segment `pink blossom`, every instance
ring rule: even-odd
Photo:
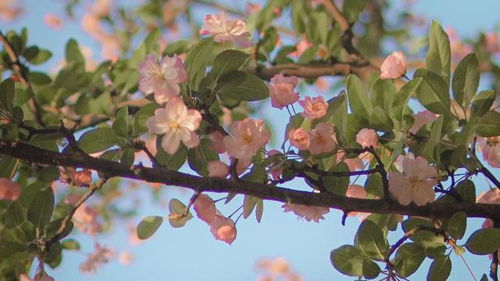
[[[118,258],[119,262],[124,265],[126,266],[130,265],[133,261],[134,260],[134,256],[131,252],[125,251],[123,252],[121,252]]]
[[[483,192],[477,197],[476,201],[477,203],[488,204],[500,204],[500,190],[499,188],[495,188],[490,190],[489,191]]]
[[[485,48],[488,53],[493,54],[499,52],[500,52],[500,35],[496,33],[492,32],[488,32],[490,33],[486,33],[484,38],[485,42]]]
[[[138,238],[137,233],[137,229],[135,225],[129,224],[127,226],[128,239],[128,243],[133,246],[135,246],[145,243],[143,242],[147,240],[142,240]]]
[[[0,178],[0,200],[6,200],[13,201],[18,199],[21,193],[21,186],[17,183],[10,180],[6,178]]]
[[[389,179],[389,190],[392,196],[402,205],[409,205],[412,201],[418,206],[422,206],[434,200],[435,194],[433,187],[437,182],[436,177],[438,176],[436,168],[429,165],[426,159],[420,156],[415,159],[405,158],[403,161],[403,173],[397,172],[390,172],[388,177]]]
[[[311,98],[307,96],[304,100],[298,102],[304,108],[304,112],[301,113],[302,116],[309,119],[317,119],[321,118],[326,115],[326,114],[328,110],[328,103],[321,96],[317,97]]]
[[[164,134],[161,145],[164,150],[169,154],[174,154],[179,148],[181,141],[188,147],[191,148],[198,146],[200,142],[199,136],[195,132],[199,127],[202,118],[200,113],[196,110],[187,108],[183,101],[180,98],[176,97],[170,100],[165,106],[164,108],[159,108],[155,110],[155,114],[146,121],[149,133],[160,135]]]
[[[309,148],[310,144],[310,136],[308,132],[301,128],[296,128],[298,129],[293,129],[289,131],[288,136],[288,138],[291,144],[301,150],[305,150]]]
[[[198,217],[199,218],[204,221],[208,224],[212,223],[212,222],[215,218],[217,211],[215,204],[215,202],[208,196],[204,194],[200,194],[197,198],[194,203],[194,209]]]
[[[339,162],[343,162],[347,164],[349,168],[350,171],[360,170],[364,168],[364,164],[362,159],[360,157],[350,158],[345,158],[345,152],[343,151],[338,151],[336,155],[337,164]]]
[[[236,238],[237,234],[237,230],[234,223],[232,219],[227,218],[219,214],[217,214],[211,223],[210,228],[211,233],[212,233],[216,240],[220,240],[225,242],[231,245]]]
[[[380,79],[390,79],[399,78],[405,74],[407,66],[407,60],[403,52],[399,51],[395,51],[385,59],[380,68],[381,72]]]
[[[238,161],[236,165],[236,169],[237,175],[241,175],[242,174],[247,170],[252,163],[252,160],[250,159],[238,159]],[[237,159],[231,157],[231,163]]]
[[[314,85],[315,85],[317,89],[321,92],[327,92],[330,86],[330,82],[329,84],[328,80],[323,77],[319,77],[316,81]]]
[[[308,49],[312,47],[315,44],[310,43],[305,36],[296,46],[296,51],[293,52],[289,54],[292,57],[301,57],[304,52]]]
[[[91,171],[88,169],[83,169],[79,171],[76,171],[76,169],[72,167],[61,167],[60,170],[61,181],[70,184],[77,186],[89,186],[92,182],[92,178]]]
[[[455,29],[451,27],[448,27],[444,29],[447,34],[450,42],[450,47],[452,55],[452,59],[455,61],[458,61],[473,51],[471,47],[463,42],[462,41],[459,37]]]
[[[208,176],[211,177],[226,178],[229,172],[229,166],[222,162],[222,161],[215,160],[213,161],[209,161],[207,164],[207,169],[209,173]]]
[[[102,231],[102,226],[98,219],[99,214],[97,210],[93,207],[83,203],[75,212],[73,216],[72,220],[76,228],[83,232],[91,235],[95,235]]]
[[[323,123],[318,123],[315,128],[311,131],[310,135],[311,137],[309,149],[310,153],[314,155],[324,153],[328,153],[334,150],[336,147],[337,142],[333,126],[329,124]]]
[[[225,150],[223,142],[224,135],[222,135],[219,131],[215,131],[207,135],[211,142],[211,148],[219,154],[221,154],[225,152]]]
[[[280,73],[274,75],[271,79],[269,86],[269,91],[271,98],[271,103],[273,107],[281,109],[286,106],[294,103],[299,100],[299,93],[294,91],[296,86],[298,82],[298,78],[294,76],[288,77],[284,76]]]
[[[478,139],[478,147],[482,154],[483,159],[492,167],[496,168],[500,168],[500,136],[495,136],[497,137],[479,138]]]
[[[8,22],[13,20],[20,16],[21,13],[23,12],[22,5],[18,0],[1,0],[0,3],[0,20],[6,21]]]
[[[182,60],[178,57],[174,55],[173,57],[164,57],[160,60],[155,56],[150,54],[146,56],[145,60],[139,66],[140,75],[139,84],[139,89],[145,93],[154,93],[155,99],[158,104],[163,104],[171,98],[179,95],[180,91],[179,84],[187,81],[187,75]]]
[[[59,17],[51,13],[48,13],[44,15],[44,23],[55,30],[61,30],[63,26],[63,20]]]
[[[251,159],[256,154],[258,150],[266,145],[270,137],[270,134],[265,127],[263,120],[256,120],[248,118],[243,120],[234,122],[231,126],[230,129],[231,134],[224,137],[223,143],[229,155],[237,159]]]
[[[360,130],[356,136],[356,142],[362,146],[363,148],[376,147],[378,146],[378,136],[375,130],[366,128]]]
[[[408,158],[411,159],[415,159],[414,154],[410,152],[411,153],[409,153],[405,155],[398,155],[398,156],[394,162],[393,164],[396,168],[398,171],[402,172],[403,170],[403,163],[404,159]]]
[[[206,15],[204,19],[204,24],[199,32],[200,35],[212,35],[215,42],[232,42],[236,46],[240,48],[247,48],[251,46],[250,34],[247,30],[246,23],[241,20],[232,20],[227,17],[223,12],[217,15],[213,14]]]
[[[321,220],[324,219],[323,215],[329,212],[329,208],[325,207],[309,206],[297,204],[287,203],[286,203],[281,207],[284,208],[284,212],[294,212],[297,216],[301,218],[305,218],[308,222],[312,220],[313,221],[317,223]]]
[[[414,115],[413,114],[414,122],[412,126],[409,130],[410,133],[415,134],[426,124],[430,122],[437,120],[437,116],[433,113],[431,111],[425,110],[426,111],[421,111]]]
[[[80,271],[90,274],[95,273],[99,268],[103,264],[108,263],[111,258],[115,255],[114,250],[110,248],[105,246],[101,246],[97,241],[94,245],[95,249],[94,253],[90,254],[87,259],[87,260],[80,264]]]
[[[261,6],[259,4],[253,3],[247,3],[245,10],[246,14],[249,15],[258,13],[261,9]]]

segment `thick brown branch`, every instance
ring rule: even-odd
[[[404,206],[390,200],[375,200],[351,198],[325,193],[317,193],[293,190],[272,185],[252,183],[240,181],[236,182],[230,180],[213,178],[205,178],[175,171],[137,166],[130,166],[107,160],[95,158],[84,155],[63,154],[38,148],[24,143],[0,140],[0,154],[9,155],[27,161],[42,164],[70,167],[81,167],[95,170],[104,174],[109,177],[121,177],[184,187],[200,192],[235,193],[251,195],[262,199],[313,206],[323,206],[342,210],[370,212],[388,214],[388,213],[428,217],[449,217],[457,212],[464,211],[468,217],[486,217],[499,220],[500,212],[500,205],[492,204],[482,204],[462,202],[453,204],[431,203],[424,206],[418,206],[412,205]]]

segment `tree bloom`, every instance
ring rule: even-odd
[[[500,136],[495,136],[497,137],[479,138],[478,141],[478,145],[479,149],[482,153],[482,156],[485,161],[492,167],[496,168],[500,168]]]
[[[63,26],[63,20],[59,17],[53,14],[49,13],[48,13],[44,15],[44,23],[48,26],[55,30],[61,30]]]
[[[380,68],[381,72],[380,79],[390,79],[399,78],[405,74],[407,66],[407,60],[403,52],[399,51],[395,51],[385,59]]]
[[[415,134],[426,124],[430,122],[437,120],[437,116],[433,113],[431,111],[425,110],[426,111],[421,111],[414,115],[413,114],[414,122],[409,130],[410,133]]]
[[[149,133],[160,135],[164,134],[161,145],[164,150],[169,154],[173,154],[178,150],[181,140],[187,147],[192,148],[198,146],[200,142],[199,136],[194,132],[198,129],[202,119],[201,115],[197,110],[191,109],[188,110],[182,99],[176,97],[172,99],[166,104],[164,108],[159,108],[155,110],[155,114],[147,120],[146,125],[148,128]]]
[[[364,164],[362,159],[360,157],[350,158],[345,158],[345,151],[338,151],[336,155],[336,157],[337,163],[342,162],[343,162],[348,165],[350,171],[360,170],[364,168]]]
[[[294,90],[298,82],[298,78],[293,76],[289,77],[285,77],[280,72],[272,77],[269,86],[268,84],[269,91],[271,98],[271,103],[273,107],[281,109],[286,106],[294,103],[299,100],[299,93],[294,91]]]
[[[412,201],[418,206],[422,206],[434,200],[435,194],[433,187],[436,183],[437,171],[435,167],[429,166],[427,160],[420,156],[415,159],[405,158],[403,161],[403,173],[397,172],[390,172],[388,176],[389,180],[389,190],[392,196],[402,205],[409,205]]]
[[[224,136],[218,131],[215,131],[207,135],[210,140],[212,145],[211,144],[211,148],[219,154],[221,154],[225,152],[223,141]]]
[[[290,203],[286,203],[281,207],[284,208],[284,212],[294,212],[298,217],[306,219],[308,222],[312,220],[313,221],[317,223],[321,220],[324,219],[323,215],[329,212],[329,208],[325,207],[308,206],[304,205],[294,204]]]
[[[302,56],[302,55],[305,51],[315,45],[311,43],[304,37],[302,40],[297,43],[296,47],[296,51],[293,52],[289,54],[289,56],[298,58]]]
[[[91,235],[95,235],[102,231],[102,226],[98,219],[99,214],[97,210],[93,207],[83,203],[75,212],[73,216],[72,220],[76,228],[83,232]]]
[[[492,189],[486,192],[482,192],[477,198],[476,201],[477,203],[490,204],[500,204],[500,189],[496,188],[494,189]]]
[[[373,147],[377,147],[378,145],[378,136],[375,130],[366,128],[360,130],[356,136],[356,142],[359,144],[364,148]]]
[[[311,131],[310,135],[311,137],[309,149],[310,153],[314,155],[324,153],[328,153],[332,151],[336,148],[336,144],[337,142],[336,137],[334,133],[334,129],[332,125],[324,123],[318,123],[315,128]]]
[[[486,33],[484,37],[485,43],[485,48],[488,53],[493,54],[497,52],[500,52],[500,34],[498,34],[494,32],[488,32],[490,33]]]
[[[10,180],[6,178],[0,178],[0,200],[8,200],[12,201],[18,199],[21,193],[21,186],[17,183]]]
[[[139,84],[139,89],[146,94],[153,93],[156,101],[158,104],[162,104],[166,102],[171,98],[179,95],[180,91],[179,84],[187,81],[188,77],[181,59],[175,55],[172,57],[165,57],[160,60],[155,56],[150,54],[146,56],[145,60],[139,66],[140,75]]]
[[[304,112],[301,113],[302,116],[309,119],[318,119],[326,115],[326,114],[328,110],[328,102],[324,101],[323,97],[319,96],[320,97],[315,97],[312,99],[309,97],[305,97],[305,99],[301,101],[299,101],[299,104],[304,108]]]
[[[101,265],[107,263],[115,255],[114,250],[110,248],[105,246],[101,246],[97,241],[94,245],[95,247],[95,252],[89,255],[86,261],[80,264],[80,271],[90,274],[94,273],[98,270]]]
[[[222,161],[215,160],[213,161],[209,161],[207,164],[207,169],[209,173],[208,176],[211,177],[225,178],[228,175],[229,171],[229,166],[222,162]]]
[[[123,252],[121,252],[118,259],[120,263],[126,266],[130,265],[133,261],[134,260],[134,256],[131,252],[125,251]]]
[[[310,136],[308,132],[301,128],[297,128],[299,129],[294,129],[290,130],[288,134],[288,138],[291,144],[301,150],[305,150],[309,148],[310,144]]]
[[[220,240],[225,242],[231,245],[235,240],[237,235],[237,231],[234,223],[232,219],[227,218],[219,214],[217,214],[211,223],[210,228],[211,233],[212,233],[216,240]]]
[[[250,34],[247,30],[246,23],[241,20],[232,20],[227,17],[223,12],[217,15],[213,14],[209,14],[205,16],[204,20],[204,24],[199,32],[200,35],[212,35],[215,42],[232,42],[236,46],[240,48],[247,48],[251,46]]]
[[[231,135],[225,136],[223,142],[227,152],[231,156],[237,159],[251,159],[256,154],[258,150],[266,145],[270,137],[270,133],[266,129],[263,120],[255,120],[248,118],[240,121],[235,121],[230,128]]]
[[[196,199],[193,206],[196,213],[198,217],[199,218],[204,221],[208,224],[212,223],[216,215],[217,211],[214,201],[208,196],[204,194],[200,194]]]
[[[79,171],[76,171],[75,168],[69,167],[61,167],[60,170],[61,182],[63,182],[77,186],[89,186],[92,182],[92,178],[91,171],[88,169],[83,169]]]

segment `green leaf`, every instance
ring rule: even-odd
[[[462,197],[460,198],[466,202],[473,203],[477,202],[476,201],[476,197],[475,195],[476,191],[474,183],[470,180],[463,180],[457,184],[456,189],[457,193]]]
[[[245,219],[249,217],[253,211],[256,206],[256,205],[258,198],[249,195],[245,195],[244,197],[243,210],[243,216]]]
[[[458,104],[464,108],[468,108],[473,96],[476,92],[479,84],[479,69],[477,56],[474,54],[469,54],[459,63],[454,73],[452,81],[452,88],[454,97]]]
[[[20,165],[20,160],[9,156],[3,155],[0,161],[0,177],[10,179],[14,176],[17,171],[17,170]]]
[[[408,103],[411,96],[415,95],[415,93],[423,79],[419,77],[413,79],[407,83],[406,82],[402,88],[398,92],[394,100],[393,105],[394,110],[397,120],[401,121],[404,119],[404,115],[407,113],[406,111],[408,107]]]
[[[66,45],[65,52],[65,57],[66,63],[70,64],[71,63],[80,63],[84,64],[85,60],[81,52],[78,44],[76,40],[71,38],[67,43]]]
[[[258,199],[256,205],[256,214],[255,214],[257,222],[259,222],[260,224],[263,214],[264,208],[263,204],[263,200],[262,199]]]
[[[189,77],[189,85],[192,90],[197,91],[200,82],[205,76],[205,72],[207,67],[212,64],[218,52],[223,48],[221,44],[214,42],[211,37],[201,40],[193,46],[189,51],[185,62],[187,70]]]
[[[153,114],[154,116],[154,112],[158,107],[158,105],[154,103],[150,103],[140,108],[134,115],[134,130],[133,135],[135,136],[139,136],[148,131],[146,124],[147,119],[149,119]]]
[[[240,51],[236,50],[226,50],[216,56],[213,66],[212,71],[209,73],[215,78],[214,81],[217,81],[221,76],[230,72],[236,71],[240,69],[247,61],[250,57],[250,55]]]
[[[165,167],[170,170],[178,170],[185,162],[187,158],[188,154],[188,149],[185,145],[181,144],[177,152],[172,155],[170,155],[164,151],[161,147],[161,143],[163,136],[158,136],[156,143],[157,153],[155,157],[158,162]]]
[[[191,169],[192,169],[199,174],[203,176],[208,176],[207,165],[209,161],[219,160],[218,154],[212,149],[212,145],[209,139],[202,139],[199,146],[188,150],[188,163]]]
[[[149,238],[156,232],[163,222],[163,218],[159,216],[150,216],[146,217],[138,224],[137,229],[137,237],[142,240],[148,239]]]
[[[384,131],[388,131],[389,132],[393,130],[394,124],[392,120],[387,113],[387,111],[382,108],[378,106],[374,107],[371,115],[369,121],[371,126],[374,128]]]
[[[489,281],[489,280],[486,274],[483,274],[483,275],[480,280],[481,281]]]
[[[448,87],[446,82],[442,78],[442,77],[432,72],[428,71],[424,69],[420,69],[415,72],[415,77],[420,77],[423,79],[416,91],[416,95],[419,100],[424,106],[426,108],[434,113],[439,114],[450,114],[450,108],[451,104]]]
[[[487,91],[482,91],[477,94],[473,96],[472,100],[471,109],[471,116],[472,118],[481,117],[489,111],[493,104],[495,100],[496,96],[495,92],[493,90],[489,90]]]
[[[80,250],[80,246],[79,242],[73,239],[66,239],[62,241],[61,242],[62,248],[68,250]]]
[[[368,121],[372,112],[372,107],[369,98],[363,85],[360,79],[356,75],[350,74],[347,79],[347,92],[349,103],[350,109],[351,107],[352,112],[363,117]]]
[[[363,266],[364,258],[361,253],[356,247],[349,245],[344,245],[332,251],[330,255],[330,259],[333,266],[340,272],[347,275],[352,276],[363,276]]]
[[[15,85],[13,80],[9,78],[5,80],[0,83],[0,109],[6,110],[7,111],[11,111],[13,107],[13,104],[15,92]]]
[[[342,9],[343,11],[343,15],[345,16],[349,23],[353,23],[356,22],[359,16],[364,9],[365,6],[367,2],[367,0],[357,0],[355,1],[346,1],[343,5]]]
[[[476,133],[480,136],[485,137],[491,137],[498,136],[498,132],[500,132],[500,113],[495,111],[490,110],[482,116],[478,122],[476,129]]]
[[[394,266],[394,268],[398,275],[405,278],[412,274],[418,269],[425,258],[424,248],[414,243],[405,243],[398,248],[396,255],[393,261],[391,261]]]
[[[383,197],[383,184],[381,175],[379,173],[376,173],[369,175],[365,183],[364,187],[366,191],[368,193],[378,197],[381,198]]]
[[[94,153],[106,150],[111,147],[117,144],[118,139],[112,128],[102,127],[104,128],[98,128],[85,132],[80,138],[78,142],[80,147],[84,152],[89,153]]]
[[[446,257],[441,257],[434,260],[431,265],[427,276],[427,281],[446,281],[449,276],[451,272],[451,268],[452,266],[451,261],[449,256],[444,256]]]
[[[325,118],[329,124],[334,124],[336,127],[337,135],[342,139],[346,137],[347,133],[347,99],[345,91],[342,91],[335,97],[327,101],[329,105],[327,115],[326,113]]]
[[[363,276],[367,279],[373,279],[377,277],[380,273],[381,272],[380,268],[377,263],[368,258],[364,258],[363,261]]]
[[[43,231],[45,227],[50,221],[52,214],[54,210],[54,205],[55,201],[54,194],[51,188],[45,188],[39,192],[35,198],[34,197],[28,208],[27,215],[28,220],[32,222],[39,230]]]
[[[261,79],[254,75],[241,71],[232,71],[221,76],[217,84],[217,88],[219,95],[222,99],[227,98],[233,99],[237,101],[254,101],[264,99],[269,96],[268,92],[268,88]]]
[[[449,85],[450,75],[451,53],[449,40],[447,34],[437,22],[433,21],[430,31],[429,38],[429,47],[427,55],[426,60],[427,69],[441,76],[447,85]]]
[[[170,225],[175,228],[183,227],[192,217],[191,211],[187,211],[187,208],[183,203],[176,199],[172,199],[169,203],[169,211],[170,209],[169,221]]]
[[[39,50],[36,56],[28,60],[28,62],[34,65],[38,65],[43,63],[47,61],[52,57],[52,53],[48,50],[44,49],[39,49]]]
[[[326,176],[325,176],[323,177],[322,178],[323,184],[326,190],[331,193],[334,194],[344,196],[346,193],[349,183],[349,177]],[[340,162],[331,169],[330,170],[330,171],[337,172],[349,172],[349,168],[346,163],[342,162]]]
[[[465,212],[457,212],[449,219],[447,223],[446,230],[450,235],[453,238],[457,240],[462,238],[465,232],[466,228],[467,220],[466,221],[467,216]]]
[[[21,225],[25,220],[26,222],[26,212],[19,202],[15,201],[14,201],[12,202],[11,202],[5,213],[4,220],[5,218],[5,225],[8,229],[9,228],[15,227]]]
[[[383,109],[388,116],[392,116],[393,102],[396,96],[396,90],[394,86],[394,83],[392,79],[378,79],[372,84],[371,91],[371,101],[374,108],[378,106]],[[354,1],[348,1],[351,2],[356,2]]]
[[[465,244],[465,247],[472,253],[478,255],[483,255],[490,254],[500,248],[500,229],[496,228],[484,228],[476,231],[471,235]]]
[[[364,220],[360,225],[356,234],[354,242],[356,247],[363,253],[367,256],[371,258],[376,260],[383,261],[389,249],[388,243],[381,228],[373,222],[369,220]]]
[[[127,137],[128,135],[128,119],[129,115],[127,106],[122,106],[118,111],[116,115],[115,121],[113,123],[112,128],[116,135],[123,137]]]

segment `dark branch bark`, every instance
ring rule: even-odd
[[[205,178],[175,171],[139,166],[131,166],[107,160],[95,158],[80,154],[66,154],[42,149],[23,143],[4,140],[0,140],[0,154],[9,155],[30,162],[68,167],[78,167],[91,169],[101,172],[107,177],[121,177],[184,187],[200,192],[235,193],[251,195],[262,199],[313,206],[323,206],[343,210],[369,212],[386,214],[390,213],[417,216],[443,218],[449,217],[455,213],[462,211],[466,213],[468,217],[486,217],[498,221],[500,214],[500,205],[494,204],[480,204],[463,202],[454,204],[432,203],[422,206],[409,205],[403,206],[391,200],[375,200],[351,198],[325,193],[318,193],[299,191],[267,184],[261,184],[213,178]]]

